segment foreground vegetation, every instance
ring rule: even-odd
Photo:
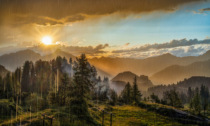
[[[151,111],[135,106],[126,105],[122,106],[110,106],[100,105],[96,110],[96,107],[90,107],[89,110],[91,115],[96,121],[98,125],[102,124],[102,111],[100,110],[105,110],[104,117],[104,125],[106,126],[110,125],[110,115],[112,112],[112,125],[115,126],[119,126],[117,125],[124,126],[153,126],[153,125],[158,126],[171,126],[173,125],[180,126],[184,124],[179,123],[171,118],[164,116],[161,115]],[[46,109],[37,113],[34,113],[26,112],[19,115],[17,121],[15,117],[11,117],[13,118],[1,122],[0,125],[13,125],[20,124],[20,118],[21,120],[21,124],[24,125],[43,125],[43,114],[47,115],[46,116],[45,121],[45,125],[50,125],[50,122],[51,123],[49,118],[53,116],[54,118],[52,125],[56,126],[67,125],[83,125],[86,123],[84,122],[77,122],[71,123],[70,116],[65,107],[58,107],[60,108],[55,107],[57,108]]]

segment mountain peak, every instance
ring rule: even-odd
[[[159,56],[171,57],[177,57],[175,56],[170,53],[166,53],[162,55]]]

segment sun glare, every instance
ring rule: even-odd
[[[42,39],[42,43],[46,45],[51,45],[52,43],[52,38],[49,36],[44,36]]]

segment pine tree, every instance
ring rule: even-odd
[[[110,103],[111,105],[115,105],[117,102],[118,97],[116,92],[113,90],[111,90],[110,93]]]
[[[73,82],[74,80],[73,90],[71,93],[70,108],[70,112],[73,117],[74,115],[74,119],[89,121],[92,121],[92,119],[88,111],[88,107],[87,102],[90,91],[90,89],[92,86],[91,79],[90,81],[91,73],[91,68],[86,58],[85,54],[83,54],[78,58],[77,58],[74,66],[74,70],[75,72]]]
[[[134,77],[133,88],[133,100],[136,105],[137,102],[138,104],[141,99],[142,94],[141,93],[138,89],[137,80],[136,76]]]
[[[151,94],[150,97],[152,100],[153,101],[156,103],[160,103],[160,100],[158,96],[153,93],[152,92],[152,96]]]
[[[132,89],[130,83],[128,82],[125,87],[121,93],[120,97],[123,103],[124,102],[126,104],[130,104],[131,102],[131,98],[132,100],[131,94],[132,92],[131,91]]]
[[[180,97],[179,99],[178,91],[177,93],[175,89],[173,89],[168,91],[167,91],[163,93],[163,98],[166,103],[167,104],[171,106],[179,108],[182,107],[182,103]]]
[[[193,110],[195,114],[200,114],[201,110],[201,100],[199,92],[199,90],[197,87],[195,90],[195,94],[190,103],[190,105]]]
[[[30,63],[31,62],[27,61],[24,63],[22,76],[21,83],[21,91],[24,92],[29,92],[30,90],[30,85],[29,87],[30,81]]]
[[[64,73],[62,78],[61,81],[61,85],[59,86],[59,90],[58,94],[59,94],[60,105],[65,105],[66,103],[67,96],[67,92],[69,89],[70,80],[67,73]]]
[[[193,92],[191,87],[188,87],[188,93],[187,91],[188,97],[188,102],[190,102],[193,97]]]
[[[205,111],[208,109],[209,101],[209,91],[208,87],[207,87],[203,85],[201,85],[200,92],[201,100],[202,108],[204,112],[204,116],[205,115]]]

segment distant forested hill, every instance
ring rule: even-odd
[[[112,80],[113,83],[112,84],[116,86],[117,85],[121,87],[122,86],[124,87],[127,82],[129,82],[132,86],[133,84],[134,78],[136,75],[137,79],[137,82],[139,90],[143,90],[144,91],[148,89],[148,88],[153,86],[153,85],[152,81],[147,77],[149,76],[141,75],[139,76],[129,71],[125,71],[127,72],[123,72],[116,75]]]
[[[150,94],[153,93],[160,96],[161,98],[163,93],[163,92],[173,89],[174,89],[181,93],[185,93],[186,94],[189,87],[194,88],[198,87],[199,88],[202,86],[200,85],[204,85],[210,89],[210,77],[194,76],[188,79],[184,79],[184,80],[179,82],[176,84],[164,85],[160,85],[149,88],[148,91]]]

